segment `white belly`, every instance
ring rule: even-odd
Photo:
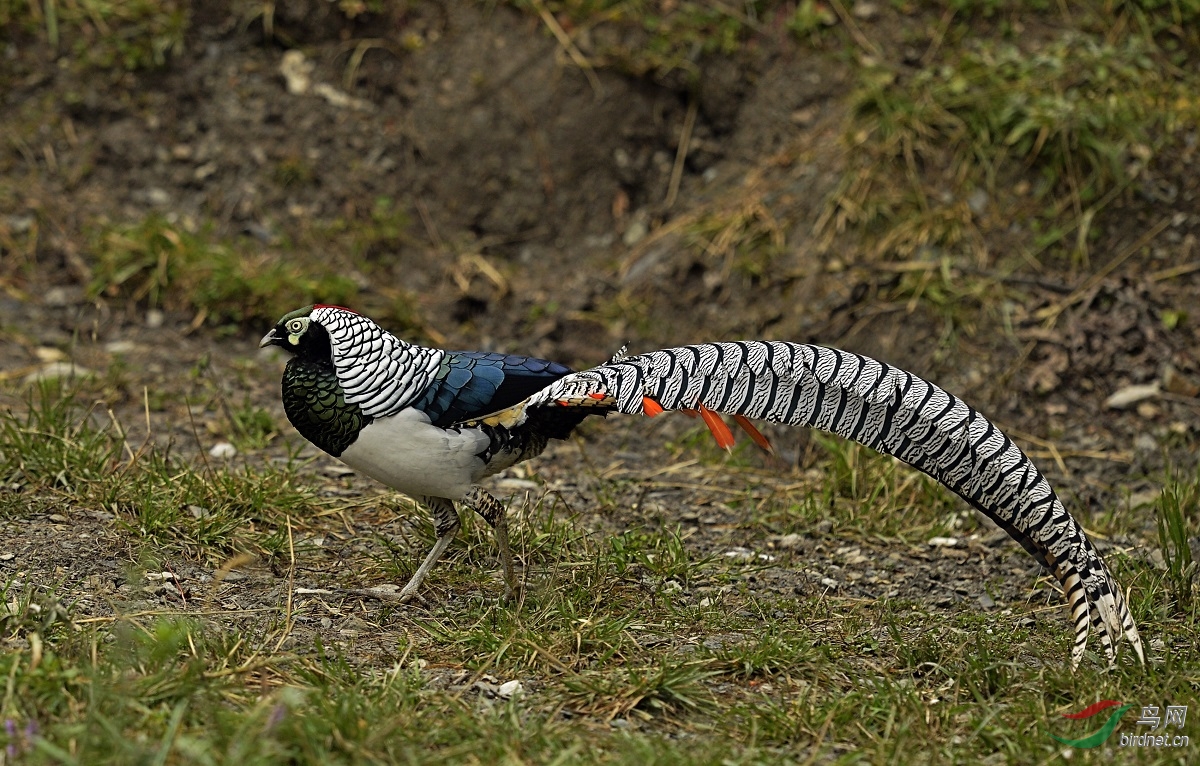
[[[408,495],[415,497],[424,495],[457,500],[464,496],[485,470],[484,462],[476,456],[488,446],[488,438],[476,430],[448,431],[432,425],[425,414],[409,408],[389,418],[376,420],[362,430],[353,444],[342,452],[340,459],[350,467]]]

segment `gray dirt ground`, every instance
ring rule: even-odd
[[[1194,429],[1197,404],[1180,397],[1141,411],[1104,411],[1104,398],[1124,385],[1155,380],[1168,362],[1187,375],[1200,374],[1196,328],[1164,333],[1160,312],[1193,301],[1197,274],[1157,282],[1136,262],[1084,287],[1051,332],[1033,318],[1038,309],[1061,302],[1080,282],[1066,271],[1025,286],[1007,317],[986,317],[958,338],[954,354],[940,353],[944,321],[934,311],[883,299],[895,271],[834,268],[807,234],[846,159],[841,127],[849,68],[805,53],[786,37],[765,35],[734,59],[712,61],[701,82],[693,144],[673,209],[664,204],[689,96],[681,84],[600,71],[600,97],[534,17],[471,3],[429,4],[355,27],[311,2],[278,7],[275,34],[305,51],[316,81],[341,87],[351,40],[416,35],[428,42],[419,56],[386,45],[366,52],[350,92],[363,109],[287,92],[279,68],[284,48],[219,4],[194,23],[183,58],[164,72],[90,79],[41,67],[37,51],[22,51],[0,125],[43,119],[37,142],[6,151],[0,170],[22,187],[16,206],[0,215],[0,231],[17,231],[34,212],[44,222],[35,259],[0,266],[0,376],[11,385],[45,363],[38,350],[59,349],[103,378],[107,402],[135,445],[147,437],[143,391],[158,392],[166,403],[150,416],[149,437],[184,454],[197,454],[225,436],[221,402],[250,401],[275,413],[282,433],[250,461],[282,457],[301,440],[284,422],[276,388],[282,361],[255,348],[264,327],[195,328],[192,315],[168,309],[162,326],[147,327],[145,306],[87,297],[89,244],[80,235],[84,220],[137,220],[152,212],[213,223],[224,236],[256,238],[264,249],[302,243],[307,221],[340,216],[363,221],[378,197],[392,197],[412,220],[406,236],[362,254],[374,271],[361,296],[364,313],[403,294],[416,303],[417,335],[450,345],[530,353],[580,365],[602,361],[626,339],[638,350],[688,341],[762,336],[825,343],[880,356],[939,381],[1014,430],[1084,520],[1147,489],[1174,435]],[[539,501],[553,502],[598,540],[624,529],[679,530],[692,557],[749,558],[738,588],[850,599],[903,598],[950,611],[1049,605],[1046,619],[1062,619],[1058,594],[1046,584],[1030,596],[1035,566],[1015,544],[983,527],[957,548],[844,537],[829,528],[791,529],[751,521],[725,503],[731,497],[767,508],[811,473],[813,443],[805,434],[774,432],[779,458],[740,453],[756,470],[726,475],[713,449],[677,446],[694,424],[678,421],[595,423],[528,469],[498,478],[498,492],[514,494],[517,517]],[[0,525],[0,575],[51,585],[81,620],[146,609],[205,610],[214,604],[249,626],[260,608],[288,598],[287,561],[249,562],[214,586],[214,562],[172,556],[157,579],[142,576],[137,530],[93,508],[62,507],[43,500],[7,511]],[[304,590],[396,582],[386,541],[414,560],[427,532],[413,507],[304,448],[327,496],[346,498],[355,511],[303,522],[293,578]],[[787,250],[763,277],[749,277],[684,246],[669,224],[694,206],[756,183],[793,199]],[[407,629],[403,613],[362,599],[303,593],[296,597],[293,645],[308,646],[317,634],[363,664],[389,660]],[[1197,177],[1180,168],[1173,210],[1133,199],[1099,220],[1119,251],[1161,216],[1184,215],[1167,228],[1163,248],[1195,247]],[[433,576],[429,590],[453,612],[455,599],[494,598],[499,585],[486,547],[478,560],[488,573],[477,592],[447,593]],[[289,161],[308,168],[304,184],[280,184],[277,169]],[[713,587],[703,581],[683,584],[687,598],[704,599]],[[459,545],[443,567],[474,565]],[[499,281],[478,265],[480,254],[503,272]],[[376,569],[343,566],[368,554]],[[663,583],[645,580],[646,599]],[[664,226],[640,240],[637,229]]]

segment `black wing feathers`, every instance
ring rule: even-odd
[[[434,425],[446,427],[485,416],[515,405],[557,380],[571,373],[571,369],[555,362],[529,357],[490,352],[451,351],[446,353],[435,380],[414,406],[426,413]],[[563,418],[555,417],[548,420],[555,422]],[[578,423],[579,417],[566,431]]]

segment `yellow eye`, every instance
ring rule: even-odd
[[[306,327],[306,323],[301,319],[297,318],[290,321],[287,326],[289,333],[296,334],[302,333]]]

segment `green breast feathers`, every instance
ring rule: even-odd
[[[329,454],[337,457],[357,439],[359,432],[373,420],[364,414],[358,405],[346,402],[337,378],[332,369],[294,356],[286,366],[282,386],[282,397],[285,411],[290,421],[305,438]]]

